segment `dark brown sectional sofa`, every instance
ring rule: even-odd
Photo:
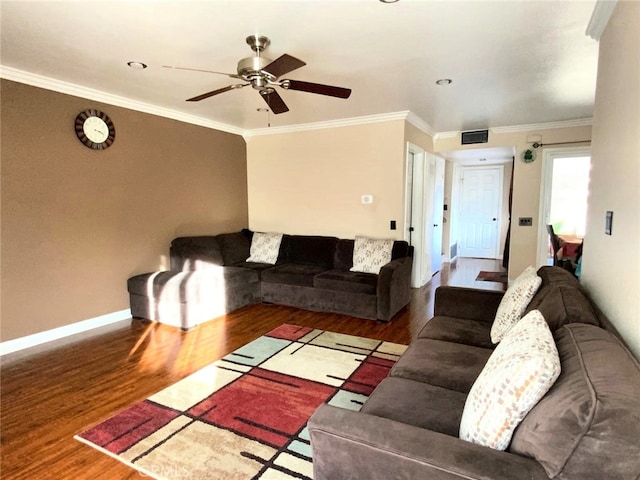
[[[561,362],[561,374],[552,387],[519,424],[506,451],[500,451],[459,439],[459,428],[467,394],[493,351],[490,335],[491,326],[503,293],[459,287],[439,287],[436,292],[434,317],[429,321],[393,368],[389,377],[382,381],[359,412],[322,405],[309,420],[315,480],[355,479],[380,480],[398,479],[569,480],[637,480],[640,476],[640,366],[608,321],[590,300],[572,274],[558,267],[543,267],[537,272],[543,282],[526,311],[537,309],[543,314],[552,331]]]
[[[187,329],[251,303],[264,302],[286,305],[310,310],[340,313],[362,318],[388,321],[409,303],[411,295],[411,274],[413,259],[413,248],[404,241],[394,241],[391,262],[381,268],[379,274],[352,272],[354,240],[325,236],[283,235],[276,265],[248,262],[253,231],[245,230],[211,236],[181,237],[173,240],[170,247],[170,271],[144,273],[128,279],[128,289],[133,317],[153,320]]]

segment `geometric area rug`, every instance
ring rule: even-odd
[[[136,469],[144,476],[159,479],[200,479],[277,480],[312,479],[312,455],[306,422],[318,406],[324,403],[358,411],[372,390],[388,375],[390,369],[407,347],[403,345],[285,324],[144,400],[131,406],[74,437]]]

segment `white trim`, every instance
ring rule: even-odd
[[[439,132],[435,134],[434,139],[434,140],[438,140],[457,137],[460,133],[460,131],[448,131],[446,132]]]
[[[375,123],[397,120],[405,120],[431,136],[436,140],[456,137],[461,131],[437,132],[427,123],[411,111],[404,111],[303,124],[247,130],[201,117],[187,114],[170,109],[71,83],[35,74],[6,66],[0,64],[0,78],[18,82],[57,92],[164,117],[191,124],[239,135],[247,139],[253,136],[293,132]],[[582,126],[591,126],[592,118],[534,124],[490,128],[491,133],[502,133]]]
[[[131,309],[124,310],[115,312],[45,331],[11,340],[5,341],[0,343],[0,356],[49,342],[104,326],[131,318]]]
[[[409,111],[405,120],[410,123],[417,128],[426,133],[432,137],[434,137],[437,133],[430,125],[419,117],[413,112]]]
[[[580,119],[531,124],[508,126],[489,128],[490,133],[508,133],[528,131],[533,131],[551,129],[587,126],[591,126],[593,119],[591,118],[583,118]],[[462,131],[448,131],[446,132],[438,132],[434,137],[434,139],[439,140],[449,138],[454,138],[459,135]],[[474,145],[469,145],[472,147],[479,148]]]
[[[166,108],[128,98],[75,84],[31,73],[6,66],[0,65],[0,78],[2,78],[61,93],[75,96],[112,105],[176,120],[187,123],[235,134],[242,135],[244,130],[230,125],[212,121],[205,118],[187,114]]]
[[[591,118],[578,119],[532,124],[498,127],[492,128],[489,130],[493,133],[509,133],[523,131],[530,131],[550,129],[576,127],[587,126],[591,126],[593,119]]]
[[[537,244],[537,267],[542,266],[547,264],[547,249],[549,236],[546,227],[549,221],[550,212],[553,174],[553,162],[555,158],[586,157],[591,157],[591,146],[573,146],[567,147],[543,148],[539,206]]]
[[[597,0],[586,30],[584,34],[595,40],[599,41],[613,13],[617,4],[617,0]]]
[[[377,123],[398,120],[407,120],[410,113],[409,111],[396,112],[383,114],[349,118],[303,124],[247,130],[242,134],[245,139],[255,136],[296,132],[339,127]]]

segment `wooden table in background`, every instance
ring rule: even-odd
[[[574,235],[564,234],[557,234],[560,241],[560,245],[562,248],[564,257],[576,258],[576,249],[581,245],[583,241],[583,237],[578,236]]]

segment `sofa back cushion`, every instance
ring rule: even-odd
[[[523,420],[514,433],[510,447],[511,452],[535,458],[546,470],[550,478],[567,479],[581,478],[588,479],[603,478],[610,479],[637,478],[640,474],[640,384],[640,366],[632,355],[612,333],[592,325],[575,323],[565,325],[556,331],[554,335],[561,363],[561,373],[554,385]]]
[[[353,266],[353,254],[355,241],[352,239],[339,239],[336,246],[333,262],[333,268],[335,269],[349,271]],[[407,241],[396,240],[393,244],[391,260],[392,260],[409,256],[413,257],[413,247],[409,245]]]
[[[527,308],[526,313],[533,310],[539,310],[542,314],[549,325],[552,332],[566,324],[571,323],[585,323],[600,326],[598,316],[590,301],[585,295],[581,289],[571,286],[562,284],[558,285],[548,285],[542,295],[535,295]]]
[[[180,237],[173,240],[170,246],[170,269],[176,271],[188,271],[197,270],[209,267],[223,265],[224,262],[222,253],[216,237],[212,236],[195,236],[191,237]]]
[[[334,256],[338,239],[334,237],[315,236],[291,235],[283,240],[285,248],[284,252],[286,263],[317,266],[329,269],[333,268]],[[281,256],[284,251],[281,248]]]
[[[252,234],[253,233],[245,229],[239,232],[220,234],[216,236],[217,241],[218,241],[224,262],[224,265],[232,265],[246,261],[250,254],[250,250]]]

